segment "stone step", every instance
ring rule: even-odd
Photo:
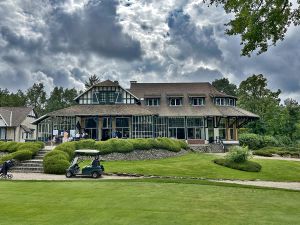
[[[34,159],[41,160],[45,157],[43,156],[35,156]]]
[[[16,166],[13,168],[11,169],[14,170],[39,170],[43,169],[43,166],[38,166],[40,165],[36,166],[25,166],[27,167],[23,166]]]
[[[24,163],[29,163],[30,162],[35,163],[39,163],[37,162],[43,163],[43,159],[30,159],[32,160],[28,160],[21,162]]]
[[[13,173],[44,173],[44,171],[42,170],[12,170]]]
[[[42,167],[43,165],[43,163],[34,163],[29,162],[25,163],[21,163],[20,165],[17,166],[20,167],[27,167],[25,168],[30,167]]]

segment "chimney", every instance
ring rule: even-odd
[[[119,83],[116,79],[114,82],[115,84],[119,84]]]

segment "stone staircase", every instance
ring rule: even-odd
[[[35,159],[27,160],[23,161],[12,168],[11,172],[20,173],[43,173],[43,159],[45,155],[53,149],[54,148],[50,146],[46,146],[44,149],[40,150],[34,158]]]

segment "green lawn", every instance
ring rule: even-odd
[[[218,165],[212,162],[217,156],[209,154],[200,154],[193,153],[182,156],[164,159],[156,160],[132,161],[120,161],[104,162],[106,172],[122,172],[143,174],[150,175],[176,176],[209,178],[216,179],[232,179],[251,180],[256,179],[278,181],[300,181],[300,162],[290,161],[276,160],[262,159],[253,161],[257,162],[262,165],[262,170],[259,172],[248,172],[236,170]]]
[[[112,225],[147,225],[174,224],[183,225],[200,224],[211,225],[220,224],[224,225],[269,224],[300,224],[299,216],[300,200],[300,192],[280,190],[224,185],[198,181],[178,183],[163,183],[163,180],[155,181],[148,180],[110,181],[96,181],[49,182],[45,181],[36,182],[32,181],[20,182],[0,182],[0,193],[1,211],[0,224],[19,225],[37,224],[41,225],[66,224]]]

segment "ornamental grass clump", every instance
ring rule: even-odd
[[[245,162],[252,157],[252,155],[250,151],[249,152],[248,147],[247,147],[233,146],[226,155],[226,160],[237,163],[241,163]]]
[[[261,165],[255,162],[249,160],[252,156],[251,152],[248,149],[248,147],[233,146],[230,150],[225,157],[226,158],[221,158],[213,160],[214,163],[233,169],[235,169],[250,172],[259,172],[261,169]]]

